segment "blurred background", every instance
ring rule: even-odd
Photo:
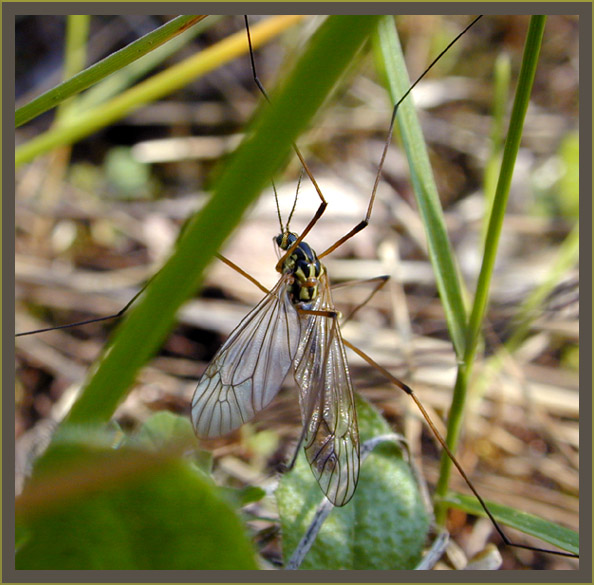
[[[483,496],[578,530],[578,480],[579,280],[577,247],[578,195],[578,17],[550,16],[547,22],[542,52],[511,191],[484,332],[483,360],[477,363],[460,460]],[[63,147],[16,169],[16,332],[114,314],[124,306],[164,261],[185,219],[205,203],[209,188],[262,99],[254,83],[246,54],[68,147]],[[342,328],[344,336],[414,388],[436,418],[446,416],[456,365],[404,157],[395,139],[389,150],[370,226],[324,260],[334,283],[390,274],[391,281]],[[415,95],[452,244],[470,296],[480,267],[485,208],[493,191],[499,151],[509,115],[529,17],[487,16],[471,29],[419,86]],[[320,252],[358,223],[365,213],[391,115],[391,105],[377,73],[371,51],[363,51],[299,145],[330,205],[307,241]],[[186,304],[175,330],[154,360],[147,365],[115,417],[124,428],[134,428],[151,413],[166,409],[187,415],[195,384],[221,343],[263,293],[225,265],[214,263],[200,295]],[[116,323],[110,321],[17,339],[16,347],[15,434],[17,445],[17,489],[53,425],[68,408]],[[219,481],[239,485],[272,476],[275,464],[287,457],[302,427],[293,382],[287,379],[287,387],[256,420],[230,436],[206,444],[215,453]],[[62,81],[66,19],[59,16],[21,16],[16,25],[16,99],[18,107]],[[111,77],[75,98],[76,108],[93,107],[136,83],[244,29],[242,17],[210,17],[178,38],[153,61]],[[414,408],[382,376],[349,354],[354,386],[399,429],[405,431],[431,489],[436,478],[439,450]],[[275,282],[273,237],[279,230],[274,194],[269,190],[222,252],[269,288]],[[399,16],[397,22],[412,80],[471,19],[467,16]],[[155,16],[92,16],[85,64],[92,64],[169,20]],[[258,75],[269,89],[319,24],[321,17],[307,17],[255,53]],[[452,512],[449,529],[470,555],[493,538],[490,523]],[[575,562],[529,552],[504,550],[504,567],[575,569]],[[277,181],[281,214],[285,220],[293,204],[300,167],[295,159]],[[290,228],[302,230],[318,206],[317,195],[304,180]],[[369,295],[369,285],[337,289],[336,306],[345,316]],[[52,110],[17,129],[17,146],[44,132],[56,122]],[[452,488],[465,490],[455,475]],[[269,17],[250,17],[252,25]],[[279,552],[269,543],[270,558]]]

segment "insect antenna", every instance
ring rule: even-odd
[[[283,234],[289,232],[290,223],[296,208],[298,196],[299,191],[304,172],[301,168],[299,175],[296,190],[295,196],[293,201],[293,205],[288,217],[286,226],[283,226],[282,215],[280,209],[278,194],[274,180],[271,181],[274,194],[277,214],[279,220],[280,230]]]
[[[307,235],[323,214],[327,206],[327,202],[315,178],[311,172],[302,154],[296,144],[293,142],[293,148],[301,164],[303,169],[312,183],[321,202],[313,217],[290,248],[281,257],[277,263],[276,270],[280,271],[284,261],[288,258]],[[248,16],[244,15],[245,24],[247,33],[251,68],[254,81],[260,91],[268,103],[270,103],[270,99],[266,91],[257,74],[249,24]]]
[[[279,222],[280,228],[281,233],[285,233],[285,231],[288,231],[288,226],[286,229],[283,225],[282,217],[279,204],[278,195],[276,187],[274,180],[271,180],[273,190],[274,194],[277,214]]]
[[[287,220],[286,230],[288,233],[289,229],[290,223],[296,209],[299,191],[304,172],[301,168],[298,179],[295,195],[293,202],[293,205]]]

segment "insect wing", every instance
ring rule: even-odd
[[[301,337],[295,361],[295,378],[300,390],[300,403],[304,427],[304,449],[313,473],[326,496],[337,507],[347,503],[355,493],[359,472],[359,436],[353,390],[344,347],[337,319],[324,315],[304,314],[302,318]],[[324,274],[320,280],[320,294],[312,310],[333,310],[328,280]]]
[[[202,377],[193,395],[191,414],[193,424],[198,437],[216,437],[230,432],[248,421],[274,398],[291,366],[297,349],[300,335],[300,322],[296,309],[292,304],[286,290],[288,278],[284,276],[272,290],[242,321],[215,355]]]

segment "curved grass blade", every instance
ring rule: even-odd
[[[199,53],[140,83],[104,104],[86,112],[78,114],[76,121],[53,128],[18,147],[15,152],[15,166],[17,167],[59,146],[71,144],[120,119],[139,108],[183,87],[192,80],[247,52],[247,45],[244,32],[240,31],[212,47]],[[271,19],[254,28],[254,44],[263,43],[303,17],[301,16],[284,16]]]
[[[464,352],[464,339],[467,319],[462,294],[462,285],[446,229],[442,210],[426,146],[418,119],[411,100],[406,98],[400,105],[397,117],[399,130],[408,160],[414,190],[429,246],[429,253],[450,333],[457,356],[462,356]],[[381,21],[375,41],[380,55],[392,102],[396,103],[409,88],[410,84],[406,66],[394,23],[393,17],[383,17]]]
[[[206,15],[186,15],[176,17],[166,24],[135,41],[123,49],[114,53],[29,102],[15,111],[15,128],[20,126],[55,107],[68,98],[88,88],[107,76],[138,59],[187,29],[206,17]]]
[[[209,18],[187,29],[146,55],[113,73],[107,78],[101,81],[78,97],[76,101],[76,109],[82,112],[93,108],[118,95],[150,74],[160,65],[166,66],[166,61],[174,56],[193,39],[199,36],[216,25],[224,16],[209,15]]]

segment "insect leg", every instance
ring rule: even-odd
[[[366,227],[369,223],[374,203],[379,182],[392,135],[399,106],[407,97],[414,88],[426,75],[448,50],[457,42],[459,38],[465,34],[467,30],[473,26],[483,16],[480,16],[475,19],[444,48],[440,53],[394,105],[388,130],[386,139],[378,167],[367,210],[365,217],[358,224],[331,246],[317,256],[321,258],[329,254],[355,235]]]
[[[575,558],[579,558],[579,555],[573,553],[542,548],[513,542],[506,534],[489,509],[483,498],[476,489],[435,425],[424,407],[412,389],[381,366],[361,350],[346,340],[343,339],[344,344],[351,349],[364,360],[383,374],[388,380],[401,389],[410,396],[417,406],[428,425],[446,453],[478,501],[495,528],[506,545],[518,548],[561,556]]]
[[[256,279],[236,264],[221,254],[217,253],[216,257],[226,264],[241,275],[247,279],[265,293],[268,294],[270,291],[265,287]]]
[[[95,318],[58,326],[38,329],[24,332],[16,333],[14,337],[19,337],[61,329],[63,329],[94,323],[115,319],[121,317],[146,288],[158,273],[158,272],[153,275],[137,293],[128,301],[124,307],[114,314],[107,316]]]
[[[294,468],[298,455],[306,435],[307,431],[307,426],[303,424],[303,428],[298,441],[293,455],[289,464],[284,467],[286,471],[290,471]]]
[[[117,313],[107,316],[90,319],[63,325],[33,330],[24,332],[16,333],[15,337],[25,336],[61,329],[65,329],[73,327],[115,319],[121,317],[146,288],[158,273],[155,273],[135,295]],[[215,254],[219,259],[249,280],[256,286],[265,293],[269,293],[269,290],[236,264],[220,254]]]
[[[341,326],[350,320],[356,313],[358,311],[367,304],[376,293],[383,288],[390,278],[388,274],[367,279],[348,281],[331,286],[332,290],[354,286],[361,284],[376,283],[372,290],[364,300],[357,305],[355,307],[341,322]]]
[[[276,266],[276,269],[279,273],[287,257],[288,258],[307,235],[323,214],[327,206],[327,202],[322,192],[299,149],[295,143],[293,143],[293,148],[302,165],[302,166],[313,185],[321,201],[319,206],[313,217],[294,243],[279,260]],[[260,91],[266,100],[270,103],[270,99],[257,74],[254,57],[248,20],[248,16],[244,15],[248,41],[251,66],[254,81]]]

